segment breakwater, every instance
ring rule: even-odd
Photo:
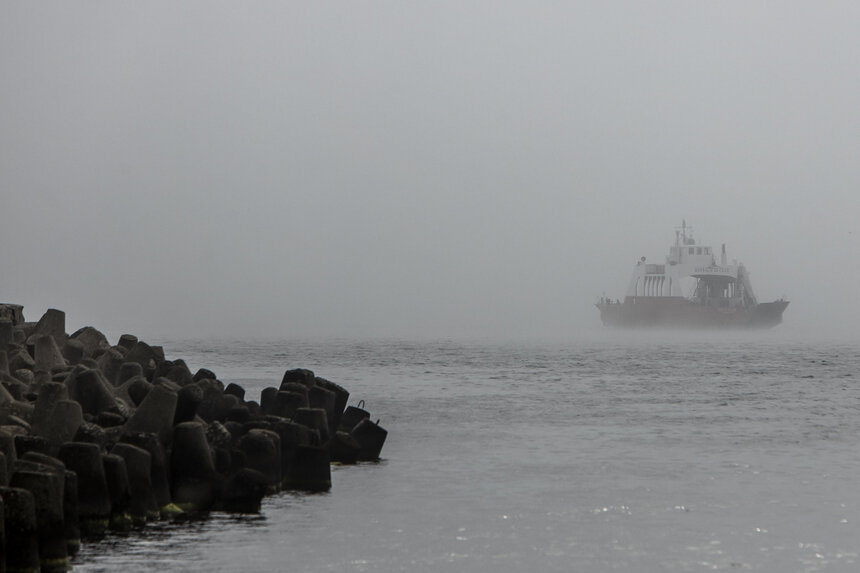
[[[125,531],[153,520],[211,511],[258,512],[262,496],[286,489],[325,491],[331,488],[330,464],[377,460],[387,434],[361,406],[348,406],[349,392],[339,385],[300,368],[286,370],[278,386],[265,388],[257,401],[247,398],[241,385],[221,382],[213,371],[203,368],[193,373],[182,359],[167,360],[163,350],[125,333],[114,346],[94,327],[84,327],[70,335],[65,332],[65,313],[51,308],[36,323],[26,322],[19,305],[0,304],[0,525],[0,571],[63,571],[69,567],[69,559],[87,539],[99,538],[111,530]]]

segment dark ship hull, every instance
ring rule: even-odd
[[[759,304],[749,307],[723,307],[699,304],[679,296],[627,296],[623,302],[602,301],[596,305],[600,311],[601,320],[605,326],[629,328],[682,328],[705,329],[761,329],[774,327],[782,322],[782,314],[790,302],[783,300]]]

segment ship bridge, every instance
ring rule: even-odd
[[[726,257],[725,245],[722,245],[719,262],[711,246],[698,244],[692,234],[692,229],[683,221],[681,227],[676,229],[676,240],[670,248],[664,264],[650,264],[642,257],[635,268],[626,295],[634,299],[638,297],[687,297],[696,303],[722,307],[755,305],[756,301],[743,266],[736,263],[729,264]]]

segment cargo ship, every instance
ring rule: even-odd
[[[664,264],[650,264],[644,256],[636,263],[624,300],[601,297],[596,304],[604,325],[613,327],[714,328],[771,328],[781,323],[783,313],[790,302],[783,298],[770,302],[759,303],[750,282],[749,273],[742,263],[727,261],[725,244],[722,245],[718,260],[711,247],[697,244],[692,235],[692,229],[683,221],[681,227],[675,230],[675,243],[670,248]]]

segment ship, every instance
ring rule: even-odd
[[[728,262],[725,245],[722,243],[719,261],[711,246],[698,245],[684,219],[680,228],[675,229],[675,240],[663,265],[649,263],[644,256],[637,262],[623,301],[602,296],[596,303],[603,324],[610,327],[715,328],[735,328],[740,329],[771,328],[781,323],[783,314],[789,303],[784,297],[771,302],[758,302],[750,281],[749,273],[743,264],[736,261]]]

